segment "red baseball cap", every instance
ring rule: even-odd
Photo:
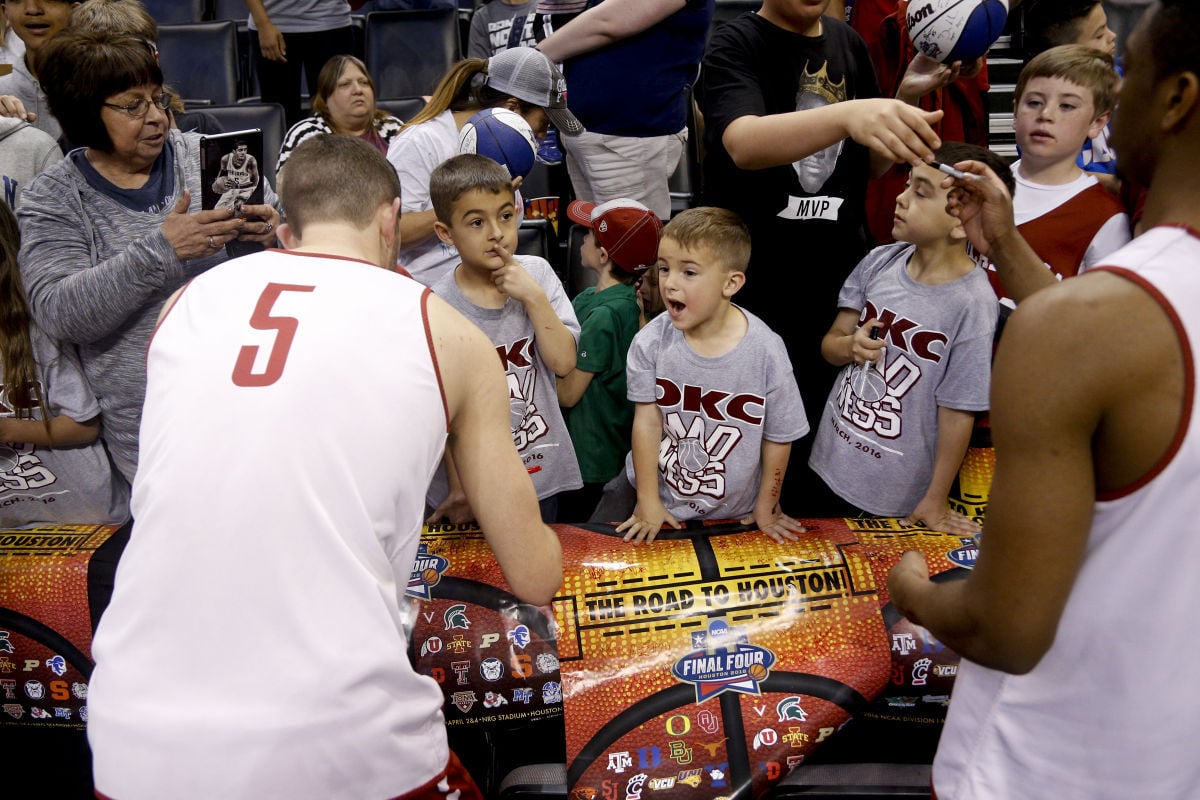
[[[599,205],[579,200],[572,201],[568,206],[567,215],[571,220],[592,230],[600,246],[604,248],[614,263],[624,271],[637,276],[656,263],[662,223],[652,211],[642,204],[629,198],[619,198]]]

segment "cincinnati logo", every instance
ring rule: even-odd
[[[448,559],[436,554],[429,554],[427,544],[420,544],[406,590],[406,595],[424,600],[431,600],[431,589],[438,584],[450,565]]]
[[[761,694],[759,684],[767,678],[776,658],[773,652],[765,648],[734,639],[724,622],[717,620],[709,624],[709,650],[693,650],[676,661],[671,672],[679,681],[694,684],[698,703],[727,691],[756,695]]]
[[[947,553],[947,558],[953,563],[961,567],[968,569],[972,569],[977,558],[978,554],[978,546],[973,538],[964,537],[960,539],[962,546]]]

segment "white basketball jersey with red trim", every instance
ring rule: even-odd
[[[407,656],[405,592],[418,546],[425,490],[443,451],[448,426],[444,398],[424,310],[429,291],[407,277],[356,261],[269,251],[224,263],[191,282],[162,322],[148,350],[148,383],[141,432],[142,453],[134,491],[135,530],[118,569],[115,592],[95,638],[89,726],[97,790],[114,799],[393,797],[430,780],[448,759],[440,690],[431,678],[415,674]]]
[[[1146,289],[1163,307],[1175,324],[1185,357],[1186,391],[1184,414],[1172,448],[1145,480],[1097,500],[1085,558],[1061,618],[1053,646],[1028,675],[1008,675],[962,661],[934,768],[934,784],[939,800],[1006,799],[1106,800],[1195,798],[1200,790],[1200,760],[1195,755],[1200,736],[1200,629],[1195,618],[1200,605],[1200,583],[1192,573],[1200,560],[1200,536],[1196,535],[1195,494],[1200,467],[1200,432],[1194,427],[1198,412],[1195,379],[1200,362],[1192,343],[1200,333],[1200,234],[1181,228],[1160,226],[1105,259],[1115,271]]]

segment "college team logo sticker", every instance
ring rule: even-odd
[[[761,694],[760,683],[767,678],[777,656],[769,649],[750,644],[745,636],[737,633],[721,620],[713,620],[710,624],[706,635],[693,633],[691,637],[692,647],[698,647],[677,660],[672,669],[672,674],[682,682],[694,684],[696,692],[696,702],[699,703],[727,691],[756,695]]]
[[[427,544],[421,544],[416,555],[412,572],[406,590],[406,595],[424,600],[431,600],[431,589],[439,583],[443,574],[449,569],[450,563],[447,559],[439,555],[429,553]]]

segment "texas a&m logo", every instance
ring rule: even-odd
[[[686,384],[681,386],[660,377],[656,381],[656,402],[663,414],[664,435],[661,441],[658,458],[659,470],[667,484],[682,496],[704,495],[719,500],[725,496],[725,460],[743,438],[741,430],[732,422],[761,427],[765,404],[764,397],[748,393],[738,394]],[[715,423],[711,430],[706,423]]]

